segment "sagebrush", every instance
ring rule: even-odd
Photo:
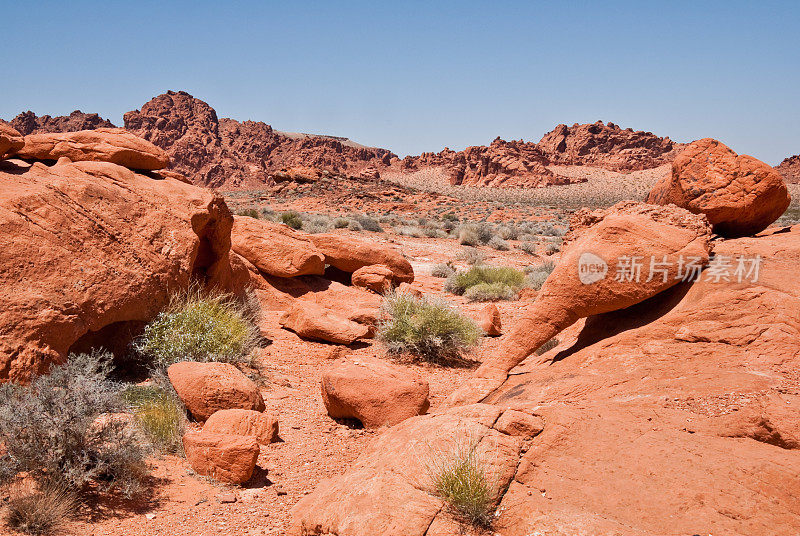
[[[471,267],[469,270],[453,274],[446,282],[445,290],[454,294],[461,295],[465,293],[470,287],[483,283],[488,284],[503,284],[514,290],[521,288],[524,284],[525,276],[521,271],[508,267],[481,265]]]

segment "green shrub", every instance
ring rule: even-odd
[[[525,275],[520,271],[510,267],[490,266],[474,266],[466,271],[457,273],[449,278],[444,289],[454,294],[462,295],[468,288],[482,283],[491,284],[498,283],[503,284],[509,287],[513,290],[516,290],[523,286],[525,279]]]
[[[145,326],[144,332],[135,344],[135,348],[157,368],[164,369],[174,363],[182,361],[213,361],[236,362],[245,361],[256,346],[260,338],[254,311],[226,295],[201,292],[194,288],[174,295],[166,309],[157,315],[155,319]]]
[[[449,262],[445,263],[441,263],[434,266],[431,271],[431,275],[434,277],[445,278],[449,277],[456,273],[454,266]]]
[[[469,302],[481,302],[507,300],[511,300],[516,298],[516,293],[511,287],[504,283],[479,283],[466,289],[464,295]]]
[[[0,481],[9,482],[23,471],[41,486],[54,486],[77,493],[91,482],[102,490],[114,489],[128,496],[137,493],[147,473],[145,461],[149,451],[146,439],[128,423],[120,419],[107,419],[103,426],[94,422],[100,415],[119,413],[125,409],[117,384],[107,379],[111,368],[111,354],[94,353],[70,355],[65,364],[52,367],[49,374],[37,377],[27,387],[10,383],[0,384],[0,441],[5,451],[0,457]]]
[[[435,456],[428,464],[426,468],[436,493],[446,502],[454,514],[472,524],[485,527],[491,524],[494,499],[487,473],[487,465],[476,451],[477,441],[461,441],[450,454]]]
[[[463,355],[477,345],[482,335],[480,328],[471,320],[442,300],[430,300],[405,294],[391,293],[384,298],[381,307],[381,320],[379,324],[378,337],[386,345],[389,352],[397,354],[408,354],[432,362],[456,361],[462,359]]]
[[[5,515],[5,524],[13,530],[21,533],[39,536],[53,533],[60,530],[68,519],[74,515],[78,506],[78,500],[75,493],[62,487],[52,484],[45,484],[38,487],[32,486],[17,486],[11,490]]]
[[[281,214],[281,222],[294,229],[297,230],[301,229],[303,226],[303,222],[302,218],[300,214],[294,211],[288,211]]]
[[[182,403],[173,390],[156,386],[130,386],[122,392],[122,397],[129,406],[138,422],[153,444],[163,452],[171,453],[180,452],[181,448],[181,439],[183,434],[185,422],[185,411]]]

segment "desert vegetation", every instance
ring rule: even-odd
[[[153,446],[165,453],[181,453],[181,438],[183,434],[186,421],[185,410],[182,403],[166,379],[156,385],[135,385],[129,386],[122,391],[122,398],[128,406]]]
[[[426,361],[437,363],[445,363],[453,361],[463,361],[465,355],[475,347],[483,334],[475,323],[443,300],[437,299],[421,298],[401,293],[390,293],[385,297],[381,306],[381,319],[378,332],[379,339],[386,345],[388,351],[393,354],[405,354]]]
[[[513,299],[525,282],[525,276],[523,272],[510,267],[480,265],[476,265],[467,270],[455,273],[448,278],[445,284],[445,290],[457,295],[464,295],[471,301],[492,301]]]

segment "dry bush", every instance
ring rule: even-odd
[[[498,283],[481,283],[468,287],[464,293],[465,298],[470,302],[484,302],[506,300],[512,300],[516,298],[517,294],[508,284],[496,282]]]
[[[528,254],[532,255],[536,255],[537,247],[536,243],[531,241],[524,241],[517,247],[521,250]]]
[[[434,266],[431,270],[431,274],[433,277],[444,278],[450,277],[456,273],[455,267],[449,262],[445,263],[441,263]]]
[[[183,435],[186,419],[184,406],[170,385],[158,386],[143,386],[133,385],[122,391],[122,398],[127,404],[153,445],[163,452],[168,453],[179,453],[182,448],[181,439]]]
[[[491,266],[474,266],[466,271],[455,274],[448,279],[445,286],[445,290],[454,294],[462,295],[471,287],[482,283],[489,284],[499,283],[507,286],[514,290],[521,288],[524,284],[525,276],[522,272],[511,267]]]
[[[493,248],[500,251],[506,251],[510,249],[509,243],[498,236],[494,236],[489,240],[488,245]]]
[[[301,216],[298,212],[294,211],[288,211],[281,214],[280,217],[281,222],[293,229],[298,230],[303,227],[303,221]]]
[[[481,251],[476,248],[472,247],[466,247],[461,251],[457,257],[457,260],[464,261],[473,266],[481,264],[485,258],[485,254]]]
[[[536,290],[540,290],[547,278],[554,269],[556,264],[551,261],[547,261],[539,265],[526,270],[527,275],[526,277],[524,286],[528,288],[532,288]]]
[[[38,536],[51,534],[60,530],[68,519],[74,515],[78,506],[78,498],[74,492],[56,484],[48,483],[40,486],[27,485],[23,484],[14,486],[9,490],[9,498],[4,518],[6,525],[11,529],[18,532]]]

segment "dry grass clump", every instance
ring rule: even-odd
[[[526,276],[520,271],[510,267],[477,265],[466,271],[460,272],[455,274],[448,279],[445,286],[445,290],[454,294],[461,295],[465,293],[469,288],[482,283],[487,284],[501,284],[506,286],[515,291],[522,287]]]
[[[469,302],[484,302],[506,300],[512,300],[517,297],[517,293],[509,286],[503,283],[480,283],[470,287],[465,291],[464,295]]]
[[[400,293],[389,293],[384,299],[381,305],[381,320],[379,324],[378,337],[386,346],[390,353],[399,354],[408,354],[430,362],[441,363],[463,360],[463,356],[477,345],[482,335],[480,328],[470,319],[441,300],[431,300]]]
[[[49,374],[37,377],[27,386],[8,383],[0,385],[0,441],[4,446],[4,452],[0,458],[0,483],[13,481],[22,472],[43,487],[51,485],[78,493],[90,483],[101,490],[113,489],[127,496],[137,493],[148,471],[144,460],[150,452],[146,440],[126,419],[109,418],[126,410],[117,385],[107,378],[111,368],[111,354],[95,353],[71,355],[65,364],[53,367]]]
[[[456,273],[456,269],[450,261],[446,263],[440,263],[434,266],[431,270],[431,274],[433,277],[446,278],[450,277]]]
[[[181,451],[182,445],[181,441],[186,420],[184,406],[173,389],[152,385],[154,386],[131,386],[121,392],[122,398],[128,405],[151,442],[155,446],[161,451],[167,453],[176,453]]]
[[[543,344],[535,351],[535,355],[539,356],[556,347],[560,342],[556,337],[550,339]]]
[[[288,211],[281,214],[280,221],[291,228],[297,230],[301,229],[303,227],[303,223],[302,216],[298,212],[294,211]]]
[[[426,468],[436,493],[445,501],[454,514],[468,523],[482,527],[487,527],[491,525],[494,499],[488,475],[488,466],[477,451],[477,440],[460,440],[451,453],[434,455],[428,463]]]
[[[13,486],[10,490],[4,520],[8,528],[21,533],[37,536],[51,534],[61,529],[65,522],[73,516],[78,506],[78,498],[74,492],[55,484],[46,484],[41,486],[25,485]]]
[[[257,313],[252,303],[242,303],[225,294],[203,292],[197,288],[174,294],[167,308],[145,327],[144,332],[135,344],[135,348],[156,368],[164,369],[174,363],[187,360],[205,362],[213,361],[234,362],[245,362],[260,340],[260,335],[257,325]]]
[[[488,245],[493,248],[500,251],[506,251],[510,249],[509,244],[505,240],[498,236],[494,236],[489,240]]]
[[[457,261],[458,260],[464,261],[473,266],[478,265],[482,263],[486,256],[483,252],[478,249],[474,247],[466,247],[461,251],[457,257]]]
[[[547,261],[539,265],[525,270],[527,277],[526,275],[524,286],[528,288],[532,288],[536,290],[540,290],[547,278],[554,269],[556,264],[551,261]]]

